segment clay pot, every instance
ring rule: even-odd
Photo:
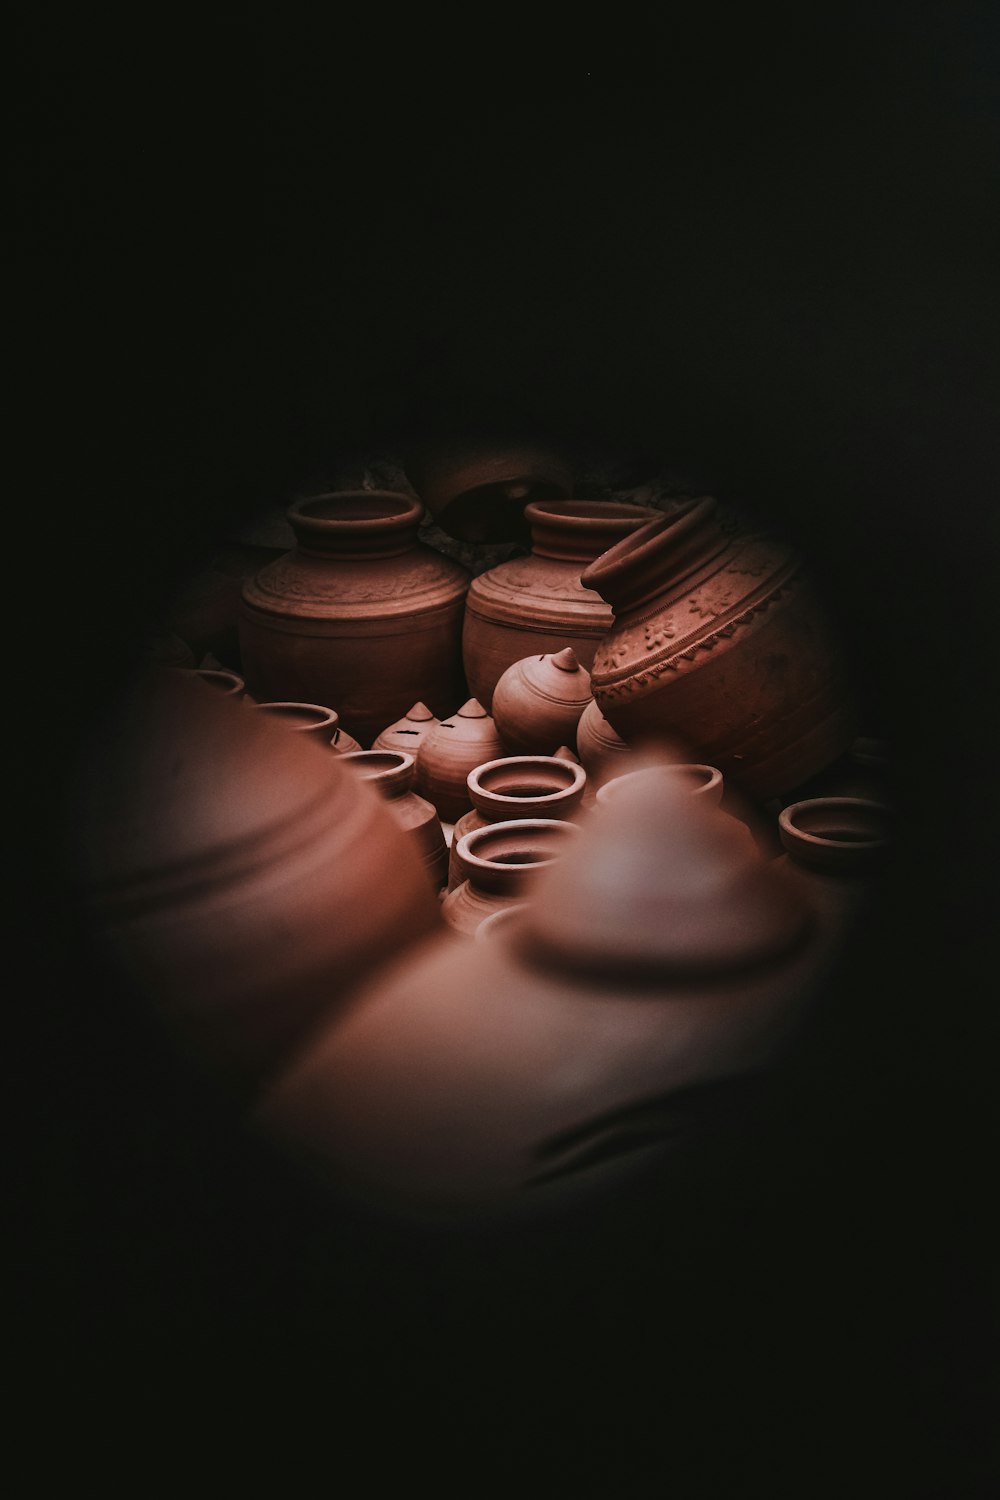
[[[816,993],[817,968],[808,911],[794,882],[738,838],[730,820],[703,798],[689,798],[676,786],[652,811],[638,787],[615,811],[600,809],[576,832],[571,849],[537,876],[527,903],[513,904],[471,943],[450,937],[429,941],[363,991],[350,1015],[328,1027],[264,1101],[259,1123],[353,1190],[401,1213],[462,1215],[562,1212],[570,1195],[593,1201],[633,1174],[684,1151],[706,1122],[738,1136],[741,1115],[712,1114],[720,1092],[731,1105],[730,1083],[769,1067],[788,1045]],[[513,825],[498,825],[468,838],[497,836]]]
[[[245,693],[245,683],[242,677],[228,669],[200,668],[179,668],[178,670],[187,671],[198,678],[227,696],[242,698]]]
[[[428,446],[407,456],[404,466],[408,479],[437,524],[456,539],[472,542],[528,541],[525,506],[533,501],[570,495],[574,479],[565,458],[539,444],[471,439]]]
[[[490,824],[465,834],[457,841],[456,852],[462,880],[443,900],[442,912],[447,923],[459,933],[472,936],[485,917],[525,899],[525,889],[543,868],[562,855],[567,840],[580,832],[575,824],[551,819],[531,818]]]
[[[370,782],[386,800],[393,817],[419,850],[433,890],[437,892],[444,886],[447,876],[449,851],[436,810],[429,802],[414,792],[415,758],[401,752],[372,750],[347,753],[342,758],[362,779]]]
[[[297,502],[287,513],[296,538],[296,549],[267,566],[243,586],[240,631],[243,669],[250,691],[261,698],[336,703],[344,729],[365,745],[420,697],[437,713],[445,713],[464,693],[460,646],[461,621],[469,574],[461,565],[417,541],[417,528],[424,509],[412,497],[387,491],[328,494]]]
[[[778,834],[785,853],[774,864],[786,867],[796,881],[832,941],[838,939],[851,923],[889,858],[895,819],[886,804],[854,797],[825,797],[804,799],[783,809],[778,816]]]
[[[459,872],[458,843],[465,834],[487,824],[528,818],[571,819],[580,807],[586,783],[586,774],[582,767],[553,757],[521,756],[504,758],[485,763],[470,773],[467,783],[473,807],[454,826],[448,872],[448,889],[453,889],[465,877]]]
[[[678,763],[656,768],[653,773],[658,781],[664,776],[676,778],[679,786],[689,796],[705,797],[712,805],[718,806],[722,800],[724,784],[721,772],[715,767],[694,763]],[[619,777],[604,784],[596,793],[596,802],[601,805],[613,804],[615,800],[623,795],[631,795],[631,783],[634,777],[650,775],[648,770],[626,771]]]
[[[277,720],[287,729],[310,737],[340,753],[348,753],[360,750],[358,742],[339,727],[339,713],[322,705],[296,702],[258,702],[256,706]]]
[[[181,673],[159,671],[138,681],[94,729],[73,777],[75,860],[81,910],[97,940],[138,993],[148,997],[188,1056],[239,1093],[249,1092],[280,1066],[315,1021],[335,1009],[355,984],[441,920],[419,855],[372,788],[360,785],[326,748],[303,734],[288,733],[276,719]]]
[[[524,508],[531,531],[531,555],[508,560],[474,578],[470,584],[463,627],[463,659],[469,688],[488,707],[497,682],[506,669],[524,657],[557,651],[569,644],[583,667],[589,669],[598,643],[614,624],[611,608],[599,595],[579,582],[582,569],[614,544],[660,514],[648,506],[616,502],[576,500],[535,501]]]
[[[581,764],[579,758],[571,748],[565,745],[561,745],[554,753],[553,758],[569,762],[573,764]]]
[[[396,751],[416,757],[422,739],[439,721],[425,704],[417,702],[404,715],[379,733],[371,745],[373,750]]]
[[[587,772],[590,789],[594,790],[615,775],[620,775],[629,769],[633,751],[604,717],[596,701],[592,699],[585,707],[577,725],[576,742],[579,757]]]
[[[468,775],[480,765],[504,756],[506,749],[492,719],[477,700],[471,699],[453,715],[434,726],[422,739],[417,752],[416,789],[433,804],[443,821],[453,823],[472,807],[467,784]]]
[[[517,754],[551,755],[563,743],[574,740],[581,715],[591,698],[589,673],[579,665],[573,648],[567,647],[553,654],[529,657],[515,663],[505,671],[497,683],[493,697],[493,716],[499,733],[511,752]]]
[[[855,712],[842,653],[798,559],[786,544],[750,529],[706,498],[683,505],[617,544],[583,572],[582,582],[600,593],[615,609],[615,625],[596,650],[591,688],[602,713],[628,743],[663,733],[680,736],[694,746],[694,758],[717,766],[753,797],[766,800],[800,784],[842,754],[855,735]]]

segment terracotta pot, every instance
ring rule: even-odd
[[[430,941],[365,989],[349,1016],[329,1027],[264,1101],[259,1123],[354,1191],[404,1213],[478,1216],[565,1208],[568,1195],[594,1199],[622,1179],[685,1149],[689,1121],[696,1139],[720,1093],[731,1103],[730,1083],[769,1067],[793,1038],[817,987],[817,956],[807,908],[795,883],[738,838],[730,820],[703,798],[688,798],[677,787],[652,812],[639,788],[614,812],[601,808],[578,831],[571,848],[533,881],[530,900],[512,906],[471,944],[452,937]],[[742,1124],[738,1110],[716,1127],[737,1136]]]
[[[463,878],[442,902],[442,912],[447,923],[458,932],[471,936],[485,918],[495,912],[524,900],[525,889],[546,866],[563,855],[566,841],[580,832],[575,824],[552,819],[532,818],[490,824],[467,833],[458,840],[456,848],[459,869]]]
[[[200,668],[189,668],[181,667],[176,670],[188,672],[224,694],[238,698],[242,698],[245,693],[245,683],[242,677],[228,669]]]
[[[373,750],[397,751],[416,757],[422,739],[439,721],[425,704],[417,702],[400,718],[379,733],[371,745]]]
[[[574,479],[566,459],[538,444],[467,440],[432,444],[407,456],[404,465],[408,479],[437,523],[454,538],[474,543],[528,540],[528,528],[524,512],[528,502],[570,495]]]
[[[98,724],[75,771],[74,836],[81,908],[100,944],[138,992],[149,998],[188,1055],[238,1092],[250,1091],[279,1067],[315,1021],[337,1007],[354,984],[441,920],[421,859],[373,789],[360,785],[325,747],[197,680],[162,671],[140,680]]]
[[[581,764],[578,755],[569,747],[563,744],[554,753],[553,758],[569,762],[573,764]]]
[[[586,784],[586,774],[582,767],[554,757],[522,756],[504,758],[485,763],[469,774],[467,785],[473,806],[454,826],[448,872],[448,889],[454,889],[464,877],[459,870],[458,843],[465,834],[488,824],[527,818],[571,819],[579,809]]]
[[[470,699],[455,714],[436,725],[422,739],[417,752],[416,782],[417,790],[433,804],[444,822],[453,823],[472,807],[467,784],[468,774],[480,765],[506,755],[506,750],[493,721],[476,699]]]
[[[785,854],[774,862],[786,868],[799,884],[820,923],[835,942],[847,930],[889,860],[895,819],[887,805],[861,798],[825,797],[802,800],[781,810],[778,819],[778,832]]]
[[[525,658],[508,668],[497,683],[493,697],[493,716],[499,733],[511,752],[517,754],[551,755],[563,743],[574,740],[580,718],[591,697],[589,674],[579,664],[572,648],[568,647],[556,653]]]
[[[387,492],[363,491],[325,495],[295,503],[287,514],[296,537],[296,549],[264,568],[243,587],[240,632],[243,668],[250,691],[261,698],[336,703],[344,729],[365,745],[420,697],[437,713],[447,712],[464,694],[460,647],[461,621],[469,574],[461,565],[417,541],[417,528],[424,510],[411,496]]]
[[[258,702],[256,706],[274,718],[289,730],[308,736],[340,753],[348,753],[360,750],[358,742],[339,727],[339,713],[322,705],[296,702]]]
[[[658,782],[664,776],[675,778],[681,789],[689,796],[705,797],[712,805],[718,806],[722,800],[724,784],[721,772],[716,767],[695,763],[678,763],[656,768],[652,773]],[[642,769],[625,772],[620,776],[604,784],[596,793],[596,802],[601,805],[613,804],[615,800],[623,795],[631,795],[631,783],[635,777],[649,777],[650,771]]]
[[[596,651],[592,674],[593,694],[603,714],[628,743],[663,733],[680,736],[694,746],[695,758],[717,766],[753,797],[765,799],[798,785],[845,751],[855,734],[854,706],[842,652],[806,578],[801,562],[784,543],[754,531],[704,498],[681,507],[677,518],[664,516],[615,546],[585,570],[581,580],[608,600],[615,612],[615,626]]]
[[[581,665],[589,671],[597,644],[614,624],[610,606],[595,592],[579,582],[582,569],[614,544],[660,514],[648,506],[606,501],[559,500],[533,502],[524,509],[531,531],[531,555],[509,560],[475,577],[470,585],[463,628],[463,657],[469,689],[488,707],[497,682],[510,665],[528,656],[556,652],[566,645],[572,646]]]
[[[632,750],[604,717],[596,701],[592,699],[585,707],[577,725],[576,742],[579,757],[588,774],[589,786],[592,792],[606,781],[627,771],[631,764]]]
[[[344,754],[342,758],[362,779],[370,782],[386,800],[393,817],[419,850],[432,888],[435,893],[444,886],[447,876],[449,851],[436,810],[429,802],[414,791],[415,761],[413,756],[395,751],[372,750]]]

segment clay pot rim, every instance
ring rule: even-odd
[[[616,794],[613,789],[621,783],[645,775],[660,773],[672,773],[708,772],[707,777],[702,780],[700,784],[689,789],[690,795],[695,796],[717,795],[721,799],[724,783],[724,777],[720,769],[707,763],[691,762],[679,762],[668,765],[648,767],[642,767],[620,774],[597,789],[596,800],[603,805],[612,803]]]
[[[296,712],[303,718],[307,712],[316,716],[312,722],[289,726],[304,731],[326,728],[333,730],[339,728],[339,713],[323,705],[288,700],[274,701],[258,701],[255,706],[259,709],[270,711],[278,710],[273,717],[282,718],[284,711],[289,711],[289,718]]]
[[[235,672],[224,668],[178,667],[173,670],[181,671],[208,681],[213,684],[224,681],[232,685],[227,690],[225,695],[233,695],[245,692],[246,686],[244,678]]]
[[[387,771],[404,771],[415,765],[415,757],[404,752],[380,749],[362,750],[344,753],[341,758],[359,765],[369,766],[373,768],[365,779],[373,779]],[[386,762],[378,771],[374,767],[375,760]]]
[[[530,799],[531,803],[540,807],[569,800],[577,793],[582,794],[588,778],[583,765],[544,755],[521,755],[495,758],[475,768],[467,777],[467,785],[474,803],[477,796],[504,804],[519,804],[526,800],[524,794],[506,794],[494,791],[482,784],[482,777],[503,768],[523,767],[527,770],[541,766],[557,775],[570,774],[566,785]]]
[[[553,520],[575,523],[589,532],[618,531],[624,522],[636,521],[635,530],[657,518],[658,512],[652,507],[635,502],[565,498],[554,497],[529,502],[525,507],[524,513],[529,522],[546,523]]]
[[[783,808],[778,816],[779,836],[784,847],[791,854],[811,850],[818,852],[835,851],[842,855],[880,851],[888,847],[889,837],[887,833],[870,838],[843,840],[827,838],[798,826],[797,819],[804,813],[821,812],[825,809],[845,811],[854,810],[871,815],[882,826],[891,826],[893,819],[892,809],[886,804],[869,798],[827,796],[800,800]]]
[[[558,841],[567,829],[578,834],[580,830],[576,824],[553,819],[531,818],[492,823],[465,833],[458,842],[457,853],[465,869],[487,873],[498,869],[511,869],[503,862],[489,859],[475,853],[473,846],[477,843],[498,842],[524,831],[546,835],[552,830],[558,830],[555,836]],[[540,869],[551,864],[559,856],[553,855],[542,860],[526,862],[519,868],[526,869]]]
[[[286,515],[295,532],[314,537],[334,539],[338,537],[391,534],[418,525],[426,510],[420,500],[402,491],[363,490],[333,491],[301,498],[289,505]],[[318,516],[310,514],[310,507],[322,505],[359,505],[365,503],[395,505],[393,513],[350,517]]]
[[[653,561],[664,546],[682,543],[698,530],[717,508],[717,502],[711,495],[680,502],[675,512],[657,515],[644,526],[617,542],[591,563],[581,574],[581,583],[605,596],[605,588],[617,592],[618,581],[638,564],[644,565]]]

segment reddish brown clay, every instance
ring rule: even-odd
[[[804,799],[783,809],[778,818],[778,834],[785,853],[773,862],[786,868],[797,881],[823,929],[836,941],[850,924],[888,861],[895,821],[889,806],[872,800],[850,797],[825,797]]]
[[[447,876],[449,851],[437,812],[430,802],[414,792],[415,761],[414,756],[395,751],[372,750],[345,754],[342,760],[387,799],[390,812],[407,835],[418,847],[433,890],[437,892],[444,886]]]
[[[372,750],[398,751],[416,757],[421,741],[428,732],[440,722],[425,704],[418,702],[411,706],[405,715],[381,731],[372,743]]]
[[[654,768],[653,774],[658,784],[664,776],[674,778],[683,791],[690,796],[704,797],[713,805],[718,806],[722,800],[724,785],[722,774],[717,768],[703,764],[679,762]],[[631,794],[630,784],[633,777],[642,776],[649,777],[650,772],[644,768],[626,772],[599,788],[596,794],[596,802],[601,805],[612,804],[619,796]]]
[[[525,657],[555,652],[567,645],[572,646],[581,665],[589,671],[597,644],[614,624],[611,608],[595,591],[584,587],[579,578],[584,567],[617,542],[660,514],[642,505],[592,500],[534,501],[524,509],[531,531],[531,555],[508,560],[476,576],[470,585],[463,628],[463,657],[469,689],[488,707],[497,682],[508,667]]]
[[[241,698],[245,695],[245,683],[242,677],[228,669],[200,668],[182,668],[177,670],[186,671],[226,695]]]
[[[239,1091],[248,1091],[280,1066],[311,1025],[333,1008],[367,974],[441,920],[420,858],[373,789],[360,785],[328,750],[305,735],[287,733],[276,720],[179,673],[160,671],[139,681],[97,726],[76,769],[74,819],[81,902],[99,940],[139,992],[148,996],[191,1057]]]
[[[337,703],[343,727],[364,745],[421,697],[438,713],[445,711],[464,694],[460,647],[461,620],[469,575],[459,564],[417,541],[417,528],[424,510],[411,496],[387,492],[334,493],[296,502],[287,514],[296,537],[296,549],[266,567],[243,586],[240,633],[243,669],[250,691],[259,697]]]
[[[445,898],[441,908],[446,922],[459,933],[471,936],[486,917],[506,907],[524,901],[526,887],[532,884],[541,870],[563,855],[567,841],[580,832],[575,824],[552,819],[532,818],[489,824],[466,834],[457,841],[457,858],[462,880]]]
[[[455,714],[439,723],[422,740],[417,753],[416,789],[433,804],[444,822],[454,823],[472,806],[467,784],[468,774],[480,765],[506,755],[506,750],[493,720],[477,700],[471,698]]]
[[[342,754],[360,750],[359,743],[339,727],[339,716],[336,711],[319,704],[291,702],[260,702],[255,705],[290,730],[310,737]]]
[[[615,625],[596,651],[592,674],[593,694],[603,714],[629,743],[662,733],[681,736],[695,747],[695,757],[717,766],[752,796],[764,800],[800,784],[844,752],[855,734],[854,708],[843,654],[805,576],[801,562],[785,543],[753,530],[706,498],[684,504],[675,517],[662,516],[614,547],[586,569],[581,580],[608,600],[615,612]]]
[[[329,1027],[272,1092],[259,1117],[261,1124],[381,1204],[416,1213],[544,1212],[546,1203],[561,1210],[570,1196],[598,1197],[657,1153],[684,1151],[674,1100],[697,1085],[738,1078],[771,1064],[791,1039],[816,990],[817,958],[806,907],[795,883],[743,842],[719,809],[674,788],[652,812],[639,789],[616,810],[600,809],[579,830],[570,858],[561,858],[537,876],[528,902],[497,923],[494,936],[467,944],[452,936],[431,941],[364,990],[351,1014]],[[728,1129],[742,1128],[738,1111]]]
[[[586,784],[586,774],[581,766],[553,757],[523,756],[499,759],[485,763],[470,773],[467,783],[473,807],[454,824],[448,873],[448,889],[453,889],[462,879],[458,856],[458,842],[467,833],[491,823],[527,818],[572,819],[580,807]]]
[[[575,764],[581,764],[578,755],[568,746],[562,744],[554,753],[553,758],[569,762]]]
[[[604,717],[596,701],[592,699],[585,707],[577,726],[576,741],[579,757],[587,772],[591,790],[613,777],[630,769],[632,750]]]
[[[409,480],[436,522],[455,538],[471,542],[527,540],[528,528],[524,513],[529,501],[569,495],[574,481],[565,458],[535,443],[514,443],[466,439],[430,445],[408,456],[405,465]]]
[[[573,648],[567,647],[553,654],[524,658],[507,669],[497,683],[493,697],[493,716],[502,739],[513,754],[552,755],[559,745],[575,738],[580,717],[591,698],[589,673],[579,665]]]

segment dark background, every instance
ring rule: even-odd
[[[76,27],[20,18],[11,55],[13,490],[7,575],[19,590],[7,622],[19,765],[10,812],[24,829],[13,945],[29,953],[25,1011],[41,1063],[14,1156],[28,1183],[24,1387],[30,1401],[116,1463],[135,1437],[148,1456],[187,1455],[203,1426],[230,1465],[254,1463],[275,1438],[292,1463],[319,1444],[331,1483],[363,1464],[370,1485],[431,1475],[476,1494],[497,1473],[559,1493],[685,1483],[687,1493],[986,1494],[996,1369],[991,1012],[995,1001],[995,700],[998,27],[991,5],[684,14],[665,10],[544,29],[536,16],[344,20],[309,35],[245,18]],[[655,459],[769,515],[808,552],[842,626],[872,720],[895,745],[905,834],[893,881],[845,957],[828,1018],[743,1156],[536,1241],[487,1235],[443,1243],[355,1218],[291,1182],[174,1063],[107,976],[84,959],[62,914],[57,855],[64,767],[93,704],[115,680],[138,621],[219,534],[335,466],[340,452],[393,450],[402,435],[498,420]]]

